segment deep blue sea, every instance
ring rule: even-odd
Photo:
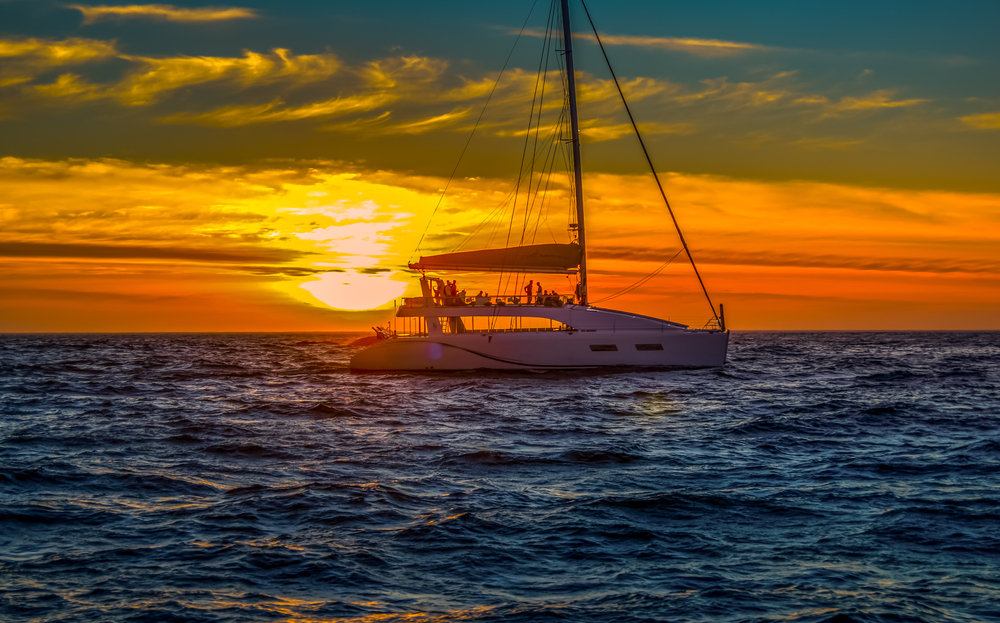
[[[353,334],[96,334],[0,336],[0,621],[166,621],[435,622],[456,621],[778,621],[811,622],[1000,621],[1000,333],[734,333],[726,368],[682,371],[648,370],[529,374],[351,375],[347,368]]]

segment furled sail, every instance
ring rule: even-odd
[[[419,262],[408,265],[412,269],[423,271],[503,272],[550,273],[575,274],[580,265],[582,255],[580,246],[574,242],[567,244],[544,244],[460,252],[421,257]]]

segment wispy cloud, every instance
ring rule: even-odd
[[[794,146],[809,150],[818,150],[822,149],[837,150],[848,150],[859,146],[865,142],[861,140],[841,139],[830,137],[815,137],[813,138],[803,138],[790,143]]]
[[[281,263],[296,260],[316,253],[285,249],[270,249],[250,246],[225,249],[214,249],[208,248],[122,244],[105,244],[38,242],[0,242],[0,257],[46,258],[113,259],[145,259],[176,260],[198,262],[252,263],[273,262]]]
[[[670,97],[671,101],[688,105],[704,103],[718,103],[729,109],[747,107],[757,107],[769,105],[788,100],[797,94],[788,87],[786,79],[792,76],[794,72],[783,72],[760,82],[748,82],[730,83],[726,77],[702,80],[703,87],[700,91],[690,92],[677,92]]]
[[[414,134],[421,134],[429,131],[451,126],[460,121],[470,116],[471,108],[460,108],[444,114],[430,117],[407,123],[397,125],[394,129],[399,133]]]
[[[288,79],[300,83],[322,80],[336,73],[341,66],[341,62],[332,54],[296,56],[284,49],[276,49],[270,54],[262,54],[245,50],[243,58],[229,57],[186,57],[158,58],[126,56],[122,58],[141,64],[140,68],[128,74],[124,80],[114,88],[115,97],[130,105],[140,105],[151,103],[159,93],[187,86],[223,79],[235,80],[245,85],[271,82],[282,79]]]
[[[355,70],[371,88],[388,89],[432,83],[439,79],[447,70],[449,63],[445,60],[411,55],[411,56],[392,57],[369,62],[362,65]]]
[[[709,39],[618,35],[611,35],[603,34],[600,41],[606,45],[622,45],[684,52],[705,58],[729,57],[743,54],[754,51],[765,51],[773,49],[767,46],[756,44]],[[579,38],[590,40],[596,43],[596,37],[592,34],[578,34]]]
[[[581,135],[586,142],[598,142],[616,139],[634,132],[632,125],[628,123],[610,125],[597,125],[579,130]],[[695,130],[691,124],[686,123],[668,124],[650,122],[638,124],[641,132],[645,135],[668,134],[692,134]]]
[[[384,106],[397,100],[399,96],[389,93],[370,94],[340,97],[299,106],[285,106],[281,100],[276,100],[270,103],[256,106],[231,106],[204,113],[181,113],[161,118],[161,123],[182,124],[192,124],[219,127],[234,127],[254,124],[339,116],[352,113],[369,111]]]
[[[895,100],[891,98],[896,94],[894,90],[879,90],[860,97],[844,97],[835,103],[825,96],[813,95],[798,98],[792,103],[804,105],[819,105],[823,111],[823,117],[837,117],[849,112],[866,111],[890,108],[897,108],[914,106],[929,101],[925,99],[917,99]]]
[[[0,57],[6,58],[21,57],[29,57],[37,59],[51,66],[55,66],[83,62],[100,58],[106,58],[117,54],[113,42],[79,38],[71,38],[60,41],[49,40],[34,38],[26,39],[0,39]]]
[[[704,39],[685,37],[659,37],[601,34],[600,39],[603,44],[607,45],[628,46],[679,51],[706,58],[734,56],[754,51],[765,51],[775,49],[764,45],[711,39]],[[582,39],[596,43],[597,39],[592,32],[574,33],[574,39]],[[524,35],[542,38],[546,36],[545,31],[538,29],[525,29]],[[513,35],[520,33],[519,28],[508,32]]]
[[[269,55],[246,51],[243,57],[182,57],[160,58],[129,56],[121,57],[140,66],[131,71],[118,83],[97,85],[85,82],[80,76],[69,74],[60,76],[55,83],[35,86],[37,92],[51,97],[79,101],[103,98],[115,98],[128,106],[140,106],[155,103],[163,93],[189,86],[226,80],[246,86],[257,84],[267,84],[282,80],[297,84],[324,80],[338,71],[343,64],[332,54],[309,55],[297,56],[284,49],[275,49]]]
[[[977,129],[993,130],[1000,129],[1000,111],[993,113],[988,113],[964,116],[959,118],[963,123]]]
[[[84,16],[84,24],[91,24],[99,21],[120,19],[141,18],[180,22],[204,22],[251,18],[258,17],[253,9],[233,7],[216,7],[182,8],[164,4],[109,6],[91,6],[75,4],[67,7],[80,11]]]
[[[615,140],[625,135],[634,134],[634,129],[631,123],[622,123],[616,124],[608,119],[589,119],[580,123],[580,135],[585,142],[594,143]],[[638,124],[640,130],[644,135],[667,134],[692,134],[695,130],[694,125],[687,123],[668,124],[653,122]],[[559,130],[554,123],[529,130],[523,128],[516,130],[495,130],[497,136],[525,136],[529,131],[532,135],[537,132],[545,137]]]
[[[117,56],[114,42],[79,38],[71,38],[59,41],[34,38],[26,39],[0,39],[0,59],[4,59],[0,68],[0,87],[32,81],[43,72],[53,68],[103,60]]]
[[[68,73],[59,76],[54,83],[35,86],[35,91],[51,98],[78,101],[86,101],[104,98],[108,97],[107,89],[102,86],[89,83],[82,79],[80,75]]]

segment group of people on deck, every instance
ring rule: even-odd
[[[532,279],[524,288],[526,295],[526,304],[532,304],[532,299],[534,295],[535,304],[549,306],[557,306],[561,305],[560,295],[554,290],[550,292],[547,290],[543,290],[542,286],[540,282],[536,285]],[[533,295],[533,288],[535,291]]]
[[[459,291],[457,287],[457,281],[446,281],[442,286],[439,282],[434,291],[434,298],[437,303],[447,306],[459,306],[464,305],[466,294],[465,290]]]
[[[465,290],[458,291],[457,281],[448,281],[442,282],[438,281],[433,293],[433,298],[437,304],[445,306],[463,306],[467,304]],[[526,305],[562,306],[562,301],[559,294],[554,290],[550,291],[544,290],[540,282],[536,284],[532,279],[524,288]],[[478,295],[474,297],[472,304],[478,306],[491,304],[490,294],[480,291]],[[510,297],[509,302],[514,303],[520,303],[519,297]],[[503,299],[498,295],[495,301],[500,305],[504,304]]]

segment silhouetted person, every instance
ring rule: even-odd
[[[525,286],[524,290],[526,293],[526,304],[531,304],[532,300],[533,280]]]

